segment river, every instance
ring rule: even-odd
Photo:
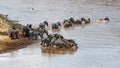
[[[78,51],[64,53],[66,52],[54,53],[45,53],[42,49],[40,45],[40,43],[38,43],[31,45],[26,48],[18,50],[13,52],[2,54],[0,54],[0,68],[63,68],[61,67],[68,68],[119,68],[120,66],[120,17],[120,0],[0,0],[0,13],[4,14],[8,14],[10,19],[14,19],[20,21],[18,22],[24,25],[29,24],[33,24],[34,27],[38,27],[37,25],[41,22],[45,21],[46,20],[50,23],[48,24],[54,23],[58,21],[62,22],[65,19],[69,19],[67,18],[73,17],[76,19],[78,19],[82,17],[90,18],[93,20],[97,20],[101,18],[108,17],[110,18],[110,22],[106,23],[100,22],[102,23],[98,23],[96,22],[83,26],[78,26],[72,29],[68,30],[63,29],[62,28],[60,32],[57,32],[61,34],[66,38],[70,39],[74,39],[77,43],[79,47],[77,50]]]

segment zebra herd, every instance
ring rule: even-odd
[[[58,34],[49,34],[47,28],[49,25],[50,24],[46,21],[42,22],[44,23],[40,23],[38,28],[32,28],[32,24],[28,24],[22,28],[22,33],[23,37],[28,37],[32,39],[34,38],[37,39],[39,35],[41,39],[41,45],[46,46],[54,47],[52,46],[56,45],[58,47],[62,48],[65,47],[70,48],[74,46],[77,48],[77,43],[74,42],[76,41],[69,39],[65,39],[62,35]],[[75,25],[89,24],[91,22],[90,18],[85,19],[85,18],[78,19],[76,20],[72,17],[70,18],[65,20],[61,23],[62,22],[53,23],[51,26],[52,29],[58,29],[63,26],[63,27],[68,28]],[[13,28],[9,28],[8,33],[9,31],[9,37],[12,39],[18,39],[19,37],[19,31],[17,31],[15,26],[11,27]],[[103,19],[100,20],[110,21],[109,20],[109,18],[107,17]],[[45,35],[47,36],[44,36]]]

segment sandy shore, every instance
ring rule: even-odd
[[[9,21],[1,17],[0,18],[0,53],[4,53],[12,51],[26,47],[31,44],[37,42],[36,40],[32,40],[28,38],[25,38],[19,37],[19,39],[13,39],[15,40],[10,39],[8,34],[7,31],[9,27],[9,26],[14,25],[16,25],[17,30],[19,30],[21,32],[23,26],[22,25],[18,23],[12,22],[9,20]],[[21,34],[21,33],[20,32],[20,34]]]
[[[0,36],[0,54],[3,53],[9,52],[23,48],[24,48],[33,43],[36,43],[37,41],[29,39],[30,38],[21,38],[13,40],[12,40],[7,36]],[[1,40],[1,38],[2,38],[2,39]]]

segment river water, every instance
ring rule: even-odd
[[[25,25],[29,23],[33,24],[35,28],[41,22],[45,21],[46,20],[50,23],[48,24],[54,23],[58,21],[62,22],[65,19],[69,19],[67,18],[73,17],[76,19],[78,19],[82,17],[90,18],[93,20],[98,20],[98,19],[106,17],[106,16],[110,18],[110,22],[108,23],[98,22],[100,23],[95,22],[84,26],[78,26],[72,29],[68,30],[62,29],[59,33],[63,35],[66,38],[70,39],[74,39],[78,44],[79,48],[75,51],[64,53],[66,52],[54,53],[45,53],[45,51],[41,49],[40,44],[41,43],[37,43],[30,46],[26,48],[18,50],[13,52],[2,54],[0,54],[0,68],[63,68],[61,67],[68,68],[119,68],[120,66],[120,16],[120,0],[0,0],[0,13],[4,14],[8,14],[10,19],[13,19],[18,20],[21,24]]]

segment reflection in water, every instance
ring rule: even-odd
[[[38,27],[38,24],[46,20],[51,24],[58,21],[62,21],[71,17],[78,19],[82,17],[89,18],[91,18],[92,22],[91,23],[93,24],[85,25],[76,25],[72,27],[63,29],[63,27],[58,32],[66,38],[69,39],[74,39],[77,43],[79,48],[77,50],[73,50],[69,49],[68,50],[60,49],[54,50],[56,49],[42,48],[40,47],[40,43],[35,44],[28,47],[11,53],[1,54],[0,57],[0,68],[64,68],[114,68],[119,68],[120,66],[120,16],[120,0],[116,0],[112,3],[109,3],[112,1],[110,0],[63,0],[0,0],[0,13],[7,14],[9,15],[9,18],[17,20],[22,24],[24,25],[28,24],[28,23]],[[99,21],[100,17],[101,18],[107,17],[106,16],[110,18],[110,22],[108,23],[104,23]],[[51,33],[54,33],[54,31],[52,32],[50,28],[52,27],[48,28]],[[34,10],[31,9],[34,8]],[[30,9],[28,8],[31,7]]]
[[[42,47],[41,50],[42,54],[43,53],[56,54],[71,54],[77,51],[77,49],[67,48],[56,48],[46,47]]]
[[[60,32],[61,30],[61,28],[57,29],[52,29],[51,28],[52,32]]]

